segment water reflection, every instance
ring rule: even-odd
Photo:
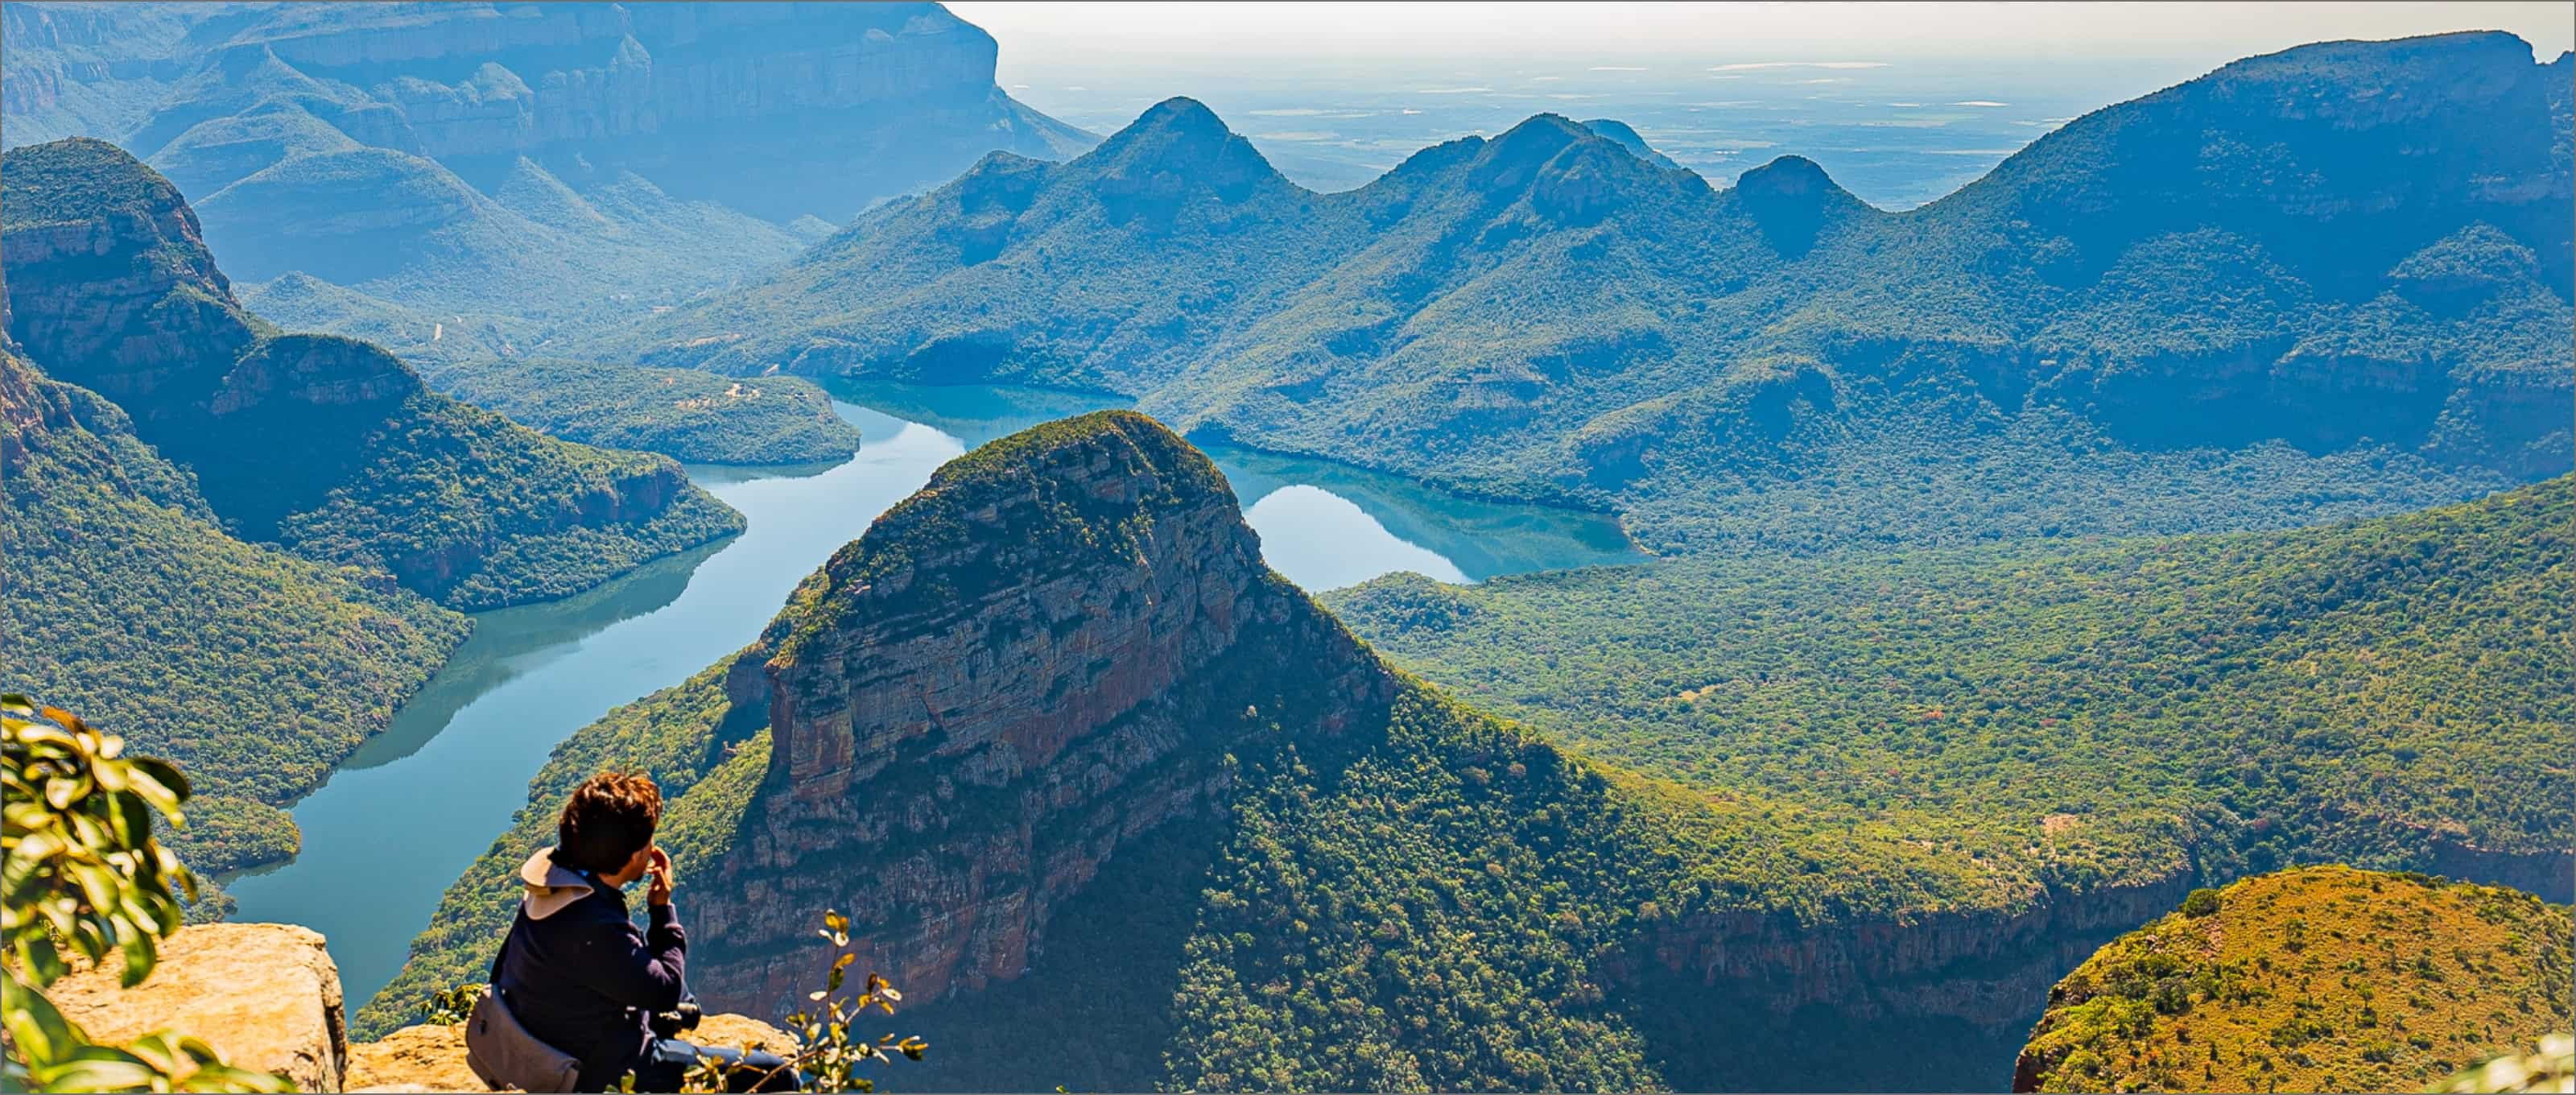
[[[1477,581],[1506,574],[1637,561],[1638,554],[1610,515],[1461,498],[1397,477],[1327,461],[1214,444],[1201,445],[1232,485],[1272,567],[1311,591],[1322,592],[1397,571],[1413,571],[1447,582]],[[1004,386],[926,386],[840,379],[829,385],[838,398],[948,433],[969,447],[1057,418],[1127,405],[1113,396]]]

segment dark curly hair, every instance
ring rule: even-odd
[[[558,842],[552,861],[569,869],[607,874],[622,869],[635,853],[650,845],[663,808],[659,789],[650,777],[641,773],[602,772],[589,778],[572,792],[558,820]]]

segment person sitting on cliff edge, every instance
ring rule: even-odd
[[[577,1084],[580,1091],[611,1091],[632,1071],[635,1091],[677,1092],[687,1071],[705,1057],[723,1062],[730,1091],[796,1090],[803,1079],[776,1054],[697,1045],[675,1038],[680,1026],[655,1016],[696,1009],[685,984],[686,936],[672,902],[673,872],[670,856],[652,841],[663,807],[657,785],[646,775],[603,771],[574,789],[559,816],[557,845],[534,854],[518,871],[527,890],[493,967],[492,984],[529,1034],[580,1062]],[[639,879],[645,879],[649,926],[640,933],[630,918],[621,890]]]

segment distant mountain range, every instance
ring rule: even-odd
[[[11,4],[0,15],[10,66],[0,85],[0,117],[12,145],[88,135],[124,145],[171,179],[198,207],[209,243],[235,276],[256,284],[295,270],[397,306],[427,308],[465,337],[495,326],[495,345],[541,341],[548,326],[663,304],[781,260],[874,202],[951,176],[993,148],[1056,157],[1089,147],[1090,136],[1028,109],[994,86],[995,40],[934,4],[659,3],[211,4]]]
[[[872,211],[763,284],[693,302],[590,349],[730,372],[860,373],[940,383],[1001,379],[1114,390],[1194,436],[1341,459],[1476,493],[1618,509],[1649,549],[1682,553],[1747,542],[1784,547],[2265,526],[2431,505],[2570,468],[2576,179],[2569,156],[2571,58],[2536,65],[2526,42],[2498,32],[2321,44],[2254,58],[2064,125],[1953,196],[1901,215],[1870,208],[1795,155],[1746,173],[1726,190],[1644,158],[1626,128],[1539,115],[1503,134],[1430,147],[1362,189],[1323,195],[1293,186],[1202,105],[1174,98],[1080,157],[1058,165],[998,152],[946,187]]]

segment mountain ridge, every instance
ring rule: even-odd
[[[1420,151],[1369,185],[1332,195],[1282,188],[1209,203],[1140,187],[1094,154],[1052,166],[991,160],[947,187],[867,214],[765,283],[690,303],[603,343],[601,350],[725,372],[856,373],[935,383],[1015,381],[1118,391],[1191,436],[1342,460],[1465,493],[1617,509],[1648,548],[1685,553],[1746,541],[1804,551],[1868,540],[1921,543],[2081,532],[2147,534],[2296,523],[2308,497],[2383,512],[2456,500],[2576,465],[2576,437],[2552,410],[2570,383],[2568,263],[2576,175],[2545,135],[2566,106],[2518,38],[2474,34],[2380,43],[2327,43],[2242,62],[2069,123],[1954,195],[1902,214],[1874,210],[1801,159],[1776,159],[1723,189],[1643,161],[1620,143],[1553,115]],[[1889,463],[1978,481],[1978,506],[1941,515],[1830,486],[1872,480]],[[2532,256],[2477,292],[2425,294],[2409,263],[2461,245]],[[2074,470],[2105,460],[2228,502],[2195,517]],[[2304,180],[2289,191],[2210,181],[2251,172],[2271,148]],[[2342,94],[2407,98],[2406,110],[2316,109]],[[1724,514],[1778,508],[1752,528]]]

